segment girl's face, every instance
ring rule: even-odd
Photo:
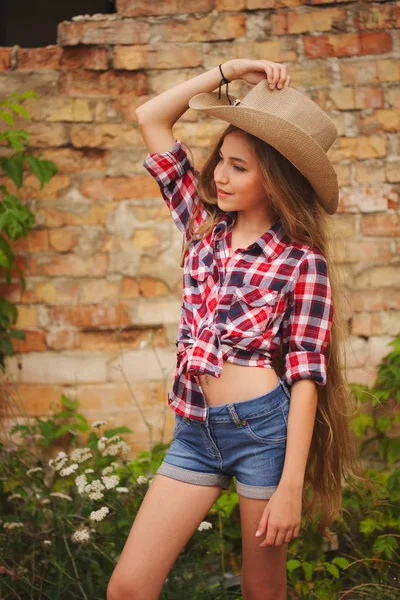
[[[247,142],[245,134],[238,132],[232,132],[225,137],[219,152],[220,158],[214,170],[214,178],[217,189],[217,201],[219,208],[225,211],[252,211],[256,209],[268,212],[268,205],[264,188],[262,186],[262,177],[253,148]],[[220,195],[219,190],[230,195]]]

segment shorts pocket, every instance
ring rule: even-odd
[[[263,332],[266,328],[279,294],[277,291],[258,287],[259,286],[248,285],[235,289],[231,306],[228,313],[227,322],[234,326],[234,328],[245,332],[252,331]]]
[[[189,419],[177,413],[175,413],[175,422],[176,424],[173,431],[173,438],[175,439],[178,435],[181,430],[185,427],[188,426]]]
[[[244,430],[247,434],[255,440],[263,444],[285,444],[287,437],[287,417],[289,409],[289,401],[287,400],[274,410],[265,414],[247,418]]]

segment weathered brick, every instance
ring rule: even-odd
[[[85,197],[98,201],[102,200],[111,201],[117,201],[132,198],[153,198],[158,195],[159,189],[154,179],[150,178],[146,175],[133,177],[118,177],[114,178],[110,177],[105,178],[87,179],[83,180],[81,184],[80,191]]]
[[[362,187],[354,187],[347,189],[341,189],[340,194],[340,210],[348,212],[377,212],[387,210],[388,206],[388,199],[392,193],[391,187],[383,184],[379,185]]]
[[[335,255],[337,262],[342,263],[361,264],[359,263],[376,264],[389,262],[393,254],[391,240],[370,241],[358,240],[349,240],[337,239],[335,245]]]
[[[79,230],[72,228],[63,228],[59,229],[56,229],[49,231],[49,240],[51,249],[55,250],[55,251],[64,253],[67,252],[71,252],[77,245],[79,241]]]
[[[115,208],[114,202],[101,205],[95,204],[89,206],[87,210],[76,214],[67,212],[54,208],[51,206],[40,206],[36,212],[36,218],[42,225],[50,228],[55,227],[61,227],[67,225],[77,225],[81,226],[94,225],[104,225],[108,214]]]
[[[379,108],[384,106],[384,96],[382,88],[378,87],[364,86],[366,87],[358,87],[354,88],[354,108],[357,109],[375,108]]]
[[[303,37],[304,51],[308,58],[344,57],[345,56],[355,56],[361,54],[361,44],[359,34],[355,33],[347,33],[343,34],[331,35],[309,36],[306,35]]]
[[[13,348],[16,353],[27,352],[43,352],[48,350],[45,338],[47,334],[43,331],[25,331],[25,340],[13,339],[12,344],[13,344]]]
[[[7,97],[13,93],[21,94],[28,89],[33,90],[40,96],[56,94],[58,81],[60,74],[58,71],[46,69],[35,71],[25,72],[18,70],[5,73],[0,72],[0,97]]]
[[[397,87],[393,87],[387,88],[385,89],[385,93],[388,104],[393,107],[400,108],[400,86],[395,86]]]
[[[360,230],[362,235],[385,236],[400,236],[400,215],[393,213],[383,213],[385,214],[367,215],[361,217]]]
[[[16,305],[18,312],[18,317],[15,326],[16,328],[24,330],[27,329],[37,329],[39,326],[39,317],[37,308],[30,306]]]
[[[136,70],[141,69],[164,69],[180,67],[194,67],[202,65],[202,53],[200,48],[196,45],[183,45],[171,44],[169,47],[163,46],[158,49],[151,45],[127,46],[115,46],[114,51],[113,64],[116,69]]]
[[[400,335],[400,311],[389,311],[387,312],[359,313],[354,315],[352,326],[352,333],[355,335],[369,336],[380,335]]]
[[[97,276],[101,277],[105,275],[108,263],[108,256],[104,254],[97,254],[93,257],[85,258],[70,254],[64,255],[49,255],[42,255],[40,258],[33,256],[30,263],[30,271],[32,275],[41,275],[58,276],[62,275],[78,277],[81,276]]]
[[[55,385],[45,385],[39,384],[35,385],[16,382],[7,387],[6,395],[10,400],[15,398],[13,405],[13,413],[27,416],[31,415],[42,416],[46,415],[52,410],[61,409],[61,403],[62,387]]]
[[[334,7],[321,9],[312,9],[305,11],[289,11],[286,13],[279,12],[278,15],[287,14],[287,33],[292,34],[298,34],[311,32],[335,30],[336,31],[345,31],[345,24],[346,14],[344,8]]]
[[[71,304],[75,303],[79,292],[79,280],[58,277],[51,279],[28,279],[27,286],[22,295],[22,303],[27,304]]]
[[[360,61],[341,63],[340,67],[342,80],[344,85],[361,85],[374,83],[397,82],[400,77],[400,67],[399,62],[393,59],[384,59],[380,60],[376,60]]]
[[[331,229],[333,237],[354,237],[356,229],[355,215],[341,214],[336,213],[331,221]]]
[[[395,183],[400,181],[400,160],[391,161],[386,163],[385,167],[386,177],[387,181]]]
[[[327,153],[330,159],[334,162],[346,159],[364,159],[386,157],[386,145],[385,138],[378,136],[364,136],[366,137],[344,138],[337,138],[332,146]]]
[[[95,331],[81,332],[80,337],[80,347],[84,350],[92,350],[114,352],[118,350],[127,349],[131,350],[136,349],[140,349],[143,344],[147,345],[151,339],[155,348],[166,347],[166,340],[165,331],[162,327],[158,329],[130,329],[118,331]]]
[[[105,171],[110,159],[110,151],[108,150],[93,148],[85,148],[85,150],[81,150],[70,148],[54,148],[49,150],[43,149],[42,154],[43,159],[52,159],[57,165],[60,173],[80,173],[88,171]]]
[[[245,7],[245,0],[215,0],[215,7],[218,12],[229,11],[240,11],[244,9]]]
[[[11,246],[14,252],[34,252],[47,251],[49,248],[49,235],[47,230],[41,229],[34,229],[29,232],[27,236],[24,236],[15,241],[11,241]]]
[[[393,288],[391,290],[390,285],[384,289],[377,289],[373,288],[358,290],[346,290],[346,296],[354,312],[374,311],[395,310],[400,310],[400,295],[397,290]]]
[[[270,9],[277,9],[286,7],[290,8],[293,7],[293,8],[304,5],[306,2],[306,0],[245,0],[247,10]]]
[[[4,283],[0,284],[0,297],[5,299],[10,302],[17,303],[21,301],[21,287],[20,283],[9,282],[11,284]]]
[[[139,284],[137,279],[129,277],[123,277],[121,284],[121,297],[129,299],[133,298],[137,298],[140,296],[139,289]]]
[[[106,48],[94,48],[82,46],[77,47],[67,47],[62,49],[62,53],[60,59],[60,67],[66,69],[82,69],[80,68],[95,70],[104,70],[108,68],[108,60]]]
[[[59,89],[61,93],[73,96],[118,96],[125,93],[131,93],[137,95],[143,95],[147,93],[147,76],[142,72],[134,73],[116,72],[108,71],[100,73],[89,71],[67,71],[60,74]]]
[[[132,243],[132,247],[146,249],[158,247],[161,243],[161,236],[159,230],[152,228],[153,229],[137,229],[134,235]],[[158,290],[161,289],[156,281],[155,286]],[[168,289],[166,287],[166,291],[162,293],[167,293]],[[163,295],[157,293],[156,295]]]
[[[57,351],[66,350],[72,350],[78,348],[78,335],[76,331],[69,329],[56,328],[49,332],[46,337],[46,342],[49,349]]]
[[[357,162],[355,165],[355,170],[356,180],[361,183],[365,183],[376,182],[385,180],[385,174],[384,163],[381,161],[366,161],[362,162]]]
[[[106,304],[102,303],[101,305],[60,306],[52,306],[48,308],[49,319],[52,324],[71,325],[77,327],[93,327],[116,326],[126,325],[131,323],[129,312],[127,305],[123,303],[113,304]]]
[[[71,142],[74,147],[79,148],[113,148],[123,146],[132,146],[139,145],[143,142],[140,132],[129,124],[100,124],[98,125],[73,125],[70,130]]]
[[[30,135],[30,145],[33,147],[46,147],[50,146],[57,147],[65,145],[69,142],[68,130],[63,124],[55,124],[49,125],[45,123],[27,123],[24,128]]]
[[[355,24],[359,30],[375,30],[399,27],[400,21],[400,7],[394,3],[380,3],[378,4],[372,3],[358,5],[355,19]]]
[[[17,195],[22,200],[29,200],[33,198],[38,199],[48,199],[55,198],[67,189],[70,184],[70,177],[63,175],[56,175],[48,182],[41,189],[39,180],[34,175],[30,175],[24,178],[23,186],[18,189],[13,182],[11,182],[5,178],[0,178],[0,184],[6,184],[9,192]]]
[[[60,69],[60,60],[62,53],[62,49],[58,46],[46,46],[48,47],[32,48],[18,48],[18,69],[23,70],[54,69]]]
[[[212,14],[200,18],[190,17],[186,21],[176,20],[170,20],[166,23],[157,24],[153,34],[158,38],[165,42],[200,42],[204,41],[234,39],[243,36],[246,32],[246,19],[245,15],[230,15]],[[173,62],[173,57],[170,61]]]
[[[361,54],[379,54],[389,52],[392,50],[392,35],[388,32],[361,32],[360,34]]]
[[[0,71],[5,71],[10,69],[11,67],[11,48],[1,47],[0,48]]]
[[[58,97],[46,97],[38,99],[30,99],[25,102],[25,107],[30,114],[32,119],[36,121],[56,121],[60,122],[83,121],[93,121],[93,112],[90,106],[88,98],[74,98],[62,96]]]
[[[76,390],[83,410],[98,403],[105,412],[105,419],[111,406],[114,412],[122,408],[131,409],[132,403],[136,401],[141,406],[149,406],[153,409],[160,402],[165,398],[165,391],[163,382],[135,382],[134,390],[128,388],[125,382],[119,383],[96,384],[81,386]],[[134,394],[134,399],[131,395]],[[127,334],[130,332],[123,332]]]
[[[288,37],[276,40],[271,40],[263,42],[243,41],[236,41],[233,45],[229,42],[211,43],[207,45],[204,53],[203,62],[205,68],[210,69],[228,60],[236,58],[242,58],[245,56],[250,56],[255,60],[263,60],[268,55],[268,60],[281,62],[285,61],[289,62],[296,61],[298,57],[296,49],[296,39]]]
[[[123,16],[133,17],[145,15],[167,15],[179,13],[195,12],[197,13],[206,12],[210,12],[214,7],[215,0],[197,0],[195,7],[191,10],[188,11],[188,5],[186,0],[159,0],[156,2],[149,2],[146,0],[117,0],[117,12]]]
[[[400,131],[400,109],[379,109],[374,111],[372,115],[370,116],[361,117],[359,121],[359,125],[361,133],[370,134],[385,131]]]
[[[95,304],[101,302],[114,302],[118,301],[119,295],[119,282],[114,282],[103,279],[91,279],[80,282],[80,301],[84,304]]]
[[[146,21],[137,19],[114,19],[116,20],[60,22],[58,26],[58,43],[62,46],[75,46],[80,44],[89,45],[99,44],[103,45],[126,44],[142,44],[150,42],[150,25]]]
[[[353,289],[378,288],[383,287],[385,288],[400,287],[400,271],[397,265],[390,265],[386,266],[383,265],[379,266],[369,267],[353,277]]]
[[[24,382],[45,384],[46,383],[62,383],[75,385],[78,383],[105,382],[107,378],[107,362],[110,358],[105,354],[85,352],[74,350],[65,354],[58,352],[36,353],[23,354],[21,357],[21,380]]]

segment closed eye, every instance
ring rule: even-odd
[[[245,169],[237,166],[238,165],[234,165],[234,169],[238,170],[239,171],[245,171]],[[222,160],[223,160],[223,158],[220,154],[219,156],[219,161]]]

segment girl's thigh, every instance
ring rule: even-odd
[[[161,592],[168,573],[181,552],[217,499],[222,489],[220,486],[204,486],[183,482],[156,473],[141,504],[122,552],[108,585],[107,600],[141,599],[156,600]]]
[[[262,514],[269,500],[251,499],[239,495],[240,512],[242,536],[242,564],[241,577],[242,589],[248,590],[248,598],[256,597],[260,598],[269,597],[279,600],[286,597],[286,565],[288,542],[279,546],[275,545],[260,547],[260,543],[265,540],[266,533],[259,537],[255,536]],[[261,592],[271,595],[263,596]],[[259,595],[256,594],[259,589]]]

